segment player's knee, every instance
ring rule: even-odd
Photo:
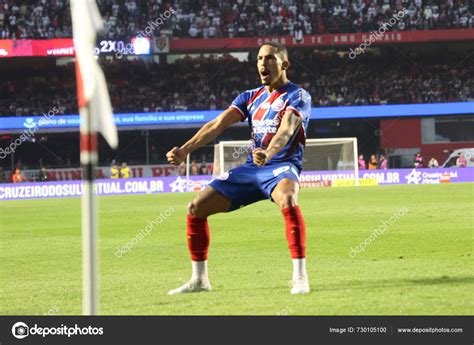
[[[196,216],[197,203],[196,203],[194,199],[193,201],[188,204],[188,209],[187,207],[188,213],[189,214],[187,215]]]
[[[188,204],[188,215],[195,216],[193,217],[206,218],[207,216],[207,215],[203,213],[202,207],[200,207],[200,203],[199,200],[195,199],[193,201]]]
[[[290,207],[295,206],[297,205],[297,201],[296,196],[294,193],[284,193],[286,194],[282,194],[279,201],[280,208],[286,208]]]

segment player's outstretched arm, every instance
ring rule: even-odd
[[[168,162],[172,164],[178,165],[185,160],[187,155],[193,151],[205,145],[214,140],[227,128],[233,124],[241,120],[241,114],[234,108],[228,108],[217,117],[207,123],[188,141],[180,147],[175,147],[166,154]]]
[[[281,121],[280,127],[275,135],[270,142],[266,150],[258,148],[253,151],[253,159],[254,163],[258,166],[262,166],[281,150],[288,142],[293,135],[299,128],[301,125],[303,120],[302,117],[290,109],[291,110],[287,110]]]

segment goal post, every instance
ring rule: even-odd
[[[354,179],[356,187],[359,183],[358,152],[357,138],[349,137],[346,138],[307,139],[306,142],[303,160],[303,171],[349,171],[353,172]]]
[[[356,185],[359,185],[358,157],[357,138],[353,137],[347,138],[308,139],[307,138],[303,160],[303,171],[333,171],[348,170],[353,171],[354,180]],[[252,140],[245,141],[222,141],[214,146],[214,164],[213,175],[218,176],[229,170],[245,163],[248,155],[252,149]]]

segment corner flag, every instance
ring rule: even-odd
[[[83,169],[84,190],[81,201],[82,213],[82,242],[83,288],[83,315],[96,315],[99,309],[98,282],[97,219],[96,214],[97,205],[93,187],[98,161],[98,143],[97,132],[101,133],[112,148],[116,148],[118,144],[117,132],[113,117],[111,104],[104,75],[96,60],[94,53],[97,32],[102,29],[102,20],[95,0],[71,0],[71,12],[73,28],[73,37],[76,56],[76,76],[78,104],[81,119],[80,130],[80,158]]]
[[[91,113],[94,120],[92,124],[98,124],[98,127],[92,127],[93,131],[99,129],[106,140],[112,148],[116,148],[118,144],[118,140],[117,133],[113,117],[111,104],[104,75],[96,60],[94,53],[97,32],[103,27],[101,18],[95,0],[71,0],[71,6],[74,44],[76,55],[76,70],[78,101],[80,108],[87,107]]]

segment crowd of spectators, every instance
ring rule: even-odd
[[[474,66],[462,60],[462,55],[446,55],[440,56],[436,54],[420,57],[414,56],[400,57],[394,56],[377,57],[365,56],[357,59],[357,63],[348,62],[345,58],[340,58],[336,55],[326,56],[309,55],[294,58],[292,67],[294,79],[290,71],[290,78],[307,89],[312,96],[314,106],[362,105],[375,104],[435,103],[440,102],[456,102],[474,100]]]
[[[358,58],[357,63],[337,55],[324,56],[306,52],[293,57],[288,76],[290,80],[306,88],[312,96],[313,106],[424,103],[470,101],[474,100],[474,65],[469,63],[458,63],[450,54],[442,57],[435,54],[424,57],[396,61],[367,54]],[[157,64],[141,60],[120,62],[100,60],[106,76],[114,113],[226,109],[239,93],[260,85],[254,61],[241,62],[229,55],[218,57],[184,58],[172,64]],[[16,116],[41,115],[56,106],[59,114],[77,114],[74,64],[32,70],[26,69],[3,72],[0,87],[0,116]]]
[[[97,0],[105,25],[104,39],[128,39],[147,27],[148,22],[156,19],[172,6],[175,14],[155,31],[154,35],[171,35],[175,37],[246,37],[270,35],[292,35],[349,32],[368,32],[376,29],[404,7],[408,13],[397,24],[396,30],[420,30],[446,28],[474,28],[474,2],[470,0],[274,0],[251,1],[247,0],[209,0],[205,1],[177,0],[168,2],[161,0]],[[41,38],[72,37],[69,0],[0,0],[0,38]]]

